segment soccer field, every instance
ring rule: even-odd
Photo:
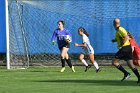
[[[123,74],[119,72],[116,68],[110,66],[104,66],[102,67],[102,71],[98,73],[95,73],[95,68],[90,68],[87,72],[83,72],[85,68],[80,66],[81,67],[77,66],[78,67],[75,67],[76,71],[77,72],[73,73],[70,68],[67,67],[65,72],[64,73],[60,73],[60,67],[32,67],[28,69],[20,70],[8,70],[1,68],[0,73],[0,93],[139,93],[140,89],[140,85],[137,85],[136,82],[137,80],[135,76],[132,72],[132,71],[127,68],[131,74],[132,75],[130,79],[126,81],[122,82],[120,82],[121,78],[122,78]]]

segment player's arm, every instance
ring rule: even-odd
[[[129,41],[129,37],[130,36],[126,35],[122,37],[124,38],[121,44],[123,46],[128,39]]]
[[[55,30],[54,32],[51,39],[53,46],[55,43],[55,42],[57,35]]]
[[[81,44],[75,43],[75,46],[82,47],[86,47],[86,43]]]
[[[121,35],[123,39],[121,43],[121,46],[123,46],[128,39],[129,41],[129,37],[127,32],[124,28],[120,28],[120,35]]]
[[[75,43],[75,46],[82,47],[86,47],[86,43],[87,39],[84,35],[83,38],[82,38],[84,43],[83,44],[79,44]]]
[[[131,46],[132,50],[132,54],[134,51],[135,46]]]

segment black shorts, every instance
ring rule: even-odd
[[[131,46],[129,45],[127,46],[122,47],[115,55],[115,58],[120,59],[122,59],[126,61],[131,60],[133,59],[132,50]]]
[[[70,44],[66,44],[64,45],[60,47],[59,48],[60,51],[63,47],[70,48]]]

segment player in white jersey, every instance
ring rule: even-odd
[[[97,62],[94,60],[94,50],[90,43],[88,36],[89,36],[89,35],[86,30],[82,27],[81,26],[78,30],[79,35],[82,36],[82,42],[83,40],[82,44],[75,43],[75,46],[82,47],[82,51],[79,58],[82,63],[86,66],[85,73],[90,67],[84,59],[85,54],[89,55],[90,61],[95,67],[96,68],[96,72],[99,72],[100,70],[100,69]]]

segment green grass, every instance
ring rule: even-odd
[[[72,72],[70,68],[67,67],[65,72],[64,73],[60,73],[60,67],[32,67],[28,69],[22,70],[7,70],[2,68],[0,71],[0,93],[139,93],[140,89],[140,85],[137,85],[136,83],[137,79],[131,70],[130,70],[126,67],[125,67],[131,74],[132,75],[130,79],[126,81],[122,82],[120,82],[120,80],[123,76],[123,74],[115,68],[113,67],[108,67],[104,66],[103,68],[102,66],[102,71],[98,73],[95,73],[95,68],[91,67],[89,71],[85,72],[84,71],[85,68],[83,67],[75,67],[76,71],[75,73]]]

